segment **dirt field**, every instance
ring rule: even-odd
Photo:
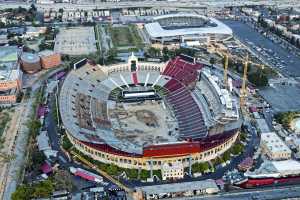
[[[153,102],[150,101],[142,103],[136,103],[120,104],[116,110],[110,112],[110,116],[117,116],[121,128],[115,129],[116,136],[121,140],[129,140],[133,143],[141,145],[152,144],[166,142],[172,142],[177,141],[175,134],[175,127],[177,127],[177,122],[171,116],[168,110],[163,106],[161,101],[159,102]]]

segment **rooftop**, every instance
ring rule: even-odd
[[[261,140],[268,148],[268,149],[274,153],[278,152],[282,152],[291,153],[291,151],[288,147],[275,132],[269,132],[267,133],[262,133],[261,136]]]
[[[208,180],[201,181],[185,182],[179,183],[175,183],[159,185],[146,186],[138,188],[147,194],[155,194],[172,193],[189,191],[198,190],[214,189],[218,191],[219,190],[214,180],[210,179],[206,179]]]
[[[39,56],[44,57],[51,56],[49,55],[57,54],[53,51],[49,50],[43,50],[45,51],[40,51],[39,54]]]
[[[3,80],[7,81],[14,80],[18,79],[20,73],[21,73],[19,68],[18,61],[18,57],[21,51],[18,47],[14,46],[2,46],[4,47],[0,47],[0,81]]]
[[[267,175],[271,175],[271,174],[276,177],[279,176],[286,175],[299,174],[300,172],[300,162],[293,160],[286,160],[282,161],[266,161],[263,163],[262,164],[259,169],[257,169],[253,172],[252,172],[249,171],[244,174],[247,176],[264,177]]]
[[[145,27],[148,33],[151,37],[170,37],[175,36],[190,35],[211,34],[225,34],[232,35],[232,30],[226,25],[220,21],[214,18],[209,18],[210,22],[216,25],[217,26],[205,27],[193,27],[189,28],[189,27],[182,29],[175,29],[167,30],[163,28],[159,22],[155,21],[151,23],[146,24]],[[186,14],[182,14],[179,16],[183,16]],[[156,19],[158,18],[154,18],[154,20]],[[162,18],[163,16],[159,17]]]

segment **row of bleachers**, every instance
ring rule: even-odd
[[[197,86],[193,92],[192,92],[194,96],[197,100],[198,105],[199,105],[202,111],[203,116],[206,116],[204,117],[205,123],[208,126],[210,126],[214,124],[213,116],[213,113],[210,112],[209,107],[210,107],[207,101],[204,96],[201,92],[201,91]]]
[[[197,81],[196,87],[200,90],[202,94],[204,99],[205,99],[207,104],[208,104],[210,111],[214,114],[212,115],[216,116],[220,114],[222,110],[222,106],[220,100],[219,102],[219,98],[217,95],[214,91],[214,90],[209,84],[207,79],[204,79],[206,78],[202,76],[202,80],[198,82]]]
[[[165,83],[165,88],[169,90],[169,94],[166,97],[168,103],[172,106],[177,119],[179,128],[180,136],[183,139],[198,139],[207,136],[207,128],[204,121],[201,111],[197,103],[191,95],[190,91],[189,91],[178,81],[172,78],[166,85]]]
[[[181,88],[183,88],[183,85],[178,81],[174,79],[172,79],[168,81],[168,82],[163,86],[171,92],[173,92]]]
[[[101,128],[107,129],[111,128],[111,123],[108,118],[107,113],[107,106],[106,101],[100,101],[94,98],[92,98],[91,103],[91,112],[93,117],[93,121],[97,127],[97,128]]]
[[[186,61],[182,59],[179,56],[174,59],[169,61],[166,67],[163,72],[163,75],[169,76],[177,80],[186,86],[187,86],[196,81],[199,75],[198,69],[199,71],[202,67],[202,65],[198,63],[191,63]]]
[[[78,121],[79,127],[94,131],[95,129],[93,125],[93,122],[91,117],[90,110],[91,97],[81,93],[78,93],[75,99],[74,106],[74,110],[75,110]]]

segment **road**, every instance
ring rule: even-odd
[[[189,8],[193,9],[200,8],[206,9],[207,7],[212,8],[216,8],[232,6],[253,5],[275,5],[282,8],[293,6],[294,7],[300,6],[299,1],[295,0],[271,0],[273,1],[265,0],[258,1],[254,0],[247,0],[249,1],[239,0],[234,1],[230,0],[222,0],[224,1],[214,0],[209,1],[203,0],[190,0],[172,1],[172,4],[168,1],[159,1],[148,0],[144,1],[118,1],[106,2],[96,1],[92,3],[84,1],[84,3],[74,4],[65,3],[45,4],[35,4],[39,10],[59,10],[60,8],[72,10],[76,10],[78,9],[82,10],[105,9],[131,8],[145,8],[149,7],[160,8]],[[27,3],[18,1],[8,1],[10,2],[0,0],[1,8],[18,8],[19,6],[26,7],[30,7],[31,3]]]
[[[15,159],[11,160],[8,165],[9,167],[6,176],[6,181],[4,190],[3,195],[4,200],[11,200],[11,195],[16,189],[17,185],[20,181],[22,179],[23,167],[25,163],[28,138],[29,135],[27,127],[27,120],[31,117],[32,111],[32,107],[34,99],[34,93],[40,86],[43,81],[44,80],[60,69],[56,69],[46,74],[45,73],[41,73],[33,78],[35,81],[30,82],[32,90],[31,97],[21,106],[24,106],[24,110],[21,115],[22,115],[21,119],[18,124],[14,125],[18,128],[18,134],[15,141],[15,148],[11,152],[15,155]]]
[[[240,21],[227,20],[223,20],[226,24],[232,28],[235,36],[255,53],[258,54],[260,53],[258,52],[246,43],[246,41],[251,42],[257,46],[272,50],[281,59],[279,60],[284,60],[286,67],[281,69],[277,68],[275,69],[288,78],[291,77],[300,78],[300,58],[295,55],[290,53],[285,49],[278,44],[274,43],[273,42],[256,31],[248,25]],[[294,111],[298,111],[300,108],[300,101],[296,101],[296,99],[300,99],[300,82],[299,84],[291,85],[286,84],[284,85],[278,84],[271,87],[267,87],[259,89],[259,94],[262,95],[265,100],[270,103],[275,113],[279,112]]]
[[[211,200],[260,200],[280,200],[290,198],[296,198],[300,197],[300,186],[298,185],[296,186],[277,187],[275,188],[260,188],[248,190],[238,191],[231,192],[221,193],[214,195],[197,196],[193,197],[172,198],[172,200],[196,200],[200,199]]]

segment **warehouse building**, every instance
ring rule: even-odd
[[[283,160],[290,159],[291,157],[291,151],[288,147],[282,140],[275,132],[266,132],[261,134],[261,146],[264,153],[272,160]]]

